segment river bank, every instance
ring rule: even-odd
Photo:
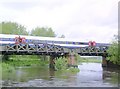
[[[45,66],[49,67],[49,58],[45,57],[46,58],[44,61],[43,57],[35,56],[30,56],[32,55],[28,56],[24,56],[20,55],[20,57],[18,54],[17,56],[13,56],[9,57],[9,60],[4,60],[0,62],[0,66],[2,67],[2,71],[1,69],[2,73],[4,71],[8,71],[9,72],[14,71],[16,67],[27,67],[38,66],[45,67]],[[67,61],[66,60],[68,59],[64,58],[57,58],[59,59],[55,60],[55,65],[54,65],[56,69],[56,70],[60,70],[64,71],[68,72],[66,71],[71,72],[76,72],[80,71],[76,68],[68,68],[67,65]]]
[[[79,63],[102,63],[102,59],[91,59],[85,58],[81,58],[79,61]]]
[[[21,56],[17,55],[18,56],[15,55],[8,58],[10,59],[6,61],[1,61],[0,64],[1,68],[2,66],[2,71],[13,71],[15,68],[16,67],[33,66],[38,65],[38,66],[42,66],[49,65],[49,57],[44,57],[47,59],[44,60],[42,56],[40,60],[40,57],[38,56],[34,56],[30,55],[24,56],[26,55],[19,55]],[[102,61],[103,60],[91,59],[80,58],[79,56],[78,63],[76,64],[84,63],[82,62],[89,63],[101,63]],[[67,59],[64,58],[60,58],[56,60],[56,63],[57,69],[65,69],[66,67],[65,68],[66,64],[65,63],[67,62],[63,61]],[[72,70],[74,71],[73,68]]]
[[[103,70],[100,63],[83,63],[79,65],[78,64],[78,69],[79,67],[80,71],[76,73],[71,73],[60,71],[54,71],[50,70],[47,66],[45,67],[38,66],[26,67],[19,67],[15,69],[15,71],[10,72],[12,73],[7,72],[3,72],[3,80],[2,82],[3,86],[16,87],[117,87],[118,81],[118,73],[111,69],[112,71],[107,70]]]

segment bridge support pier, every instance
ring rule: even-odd
[[[79,67],[77,65],[77,61],[75,59],[75,54],[74,53],[71,53],[67,54],[68,63],[68,67]]]
[[[107,67],[107,61],[105,56],[102,56],[102,67]]]

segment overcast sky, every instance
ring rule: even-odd
[[[66,38],[75,39],[79,39],[82,41],[88,41],[93,40],[97,42],[110,42],[112,39],[114,34],[118,34],[118,0],[0,0],[0,18],[1,16],[0,21],[13,21],[23,25],[27,28],[28,32],[29,31],[33,28],[38,27],[36,26],[43,27],[51,27],[56,33],[59,37],[62,34],[64,34]]]

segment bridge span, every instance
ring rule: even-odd
[[[42,55],[59,56],[64,56],[69,54],[69,56],[73,55],[73,53],[77,53],[82,56],[102,56],[104,60],[103,60],[105,63],[105,59],[108,55],[107,50],[109,48],[110,44],[106,43],[96,43],[95,41],[83,42],[82,42],[78,40],[70,40],[62,38],[58,38],[44,37],[30,36],[16,35],[12,35],[0,34],[0,53],[3,55],[10,55],[14,54],[19,55]],[[104,62],[103,64],[105,64]],[[53,57],[52,58],[53,60]]]

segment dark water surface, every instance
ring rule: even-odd
[[[80,69],[80,72],[76,73],[66,73],[59,71],[55,71],[49,70],[48,66],[44,67],[35,66],[33,67],[22,67],[16,68],[16,70],[12,72],[4,72],[2,76],[2,85],[5,86],[28,87],[62,87],[60,86],[67,87],[118,87],[118,70],[113,69],[107,70],[109,69],[102,69],[101,64],[102,63],[83,63],[77,67]]]

